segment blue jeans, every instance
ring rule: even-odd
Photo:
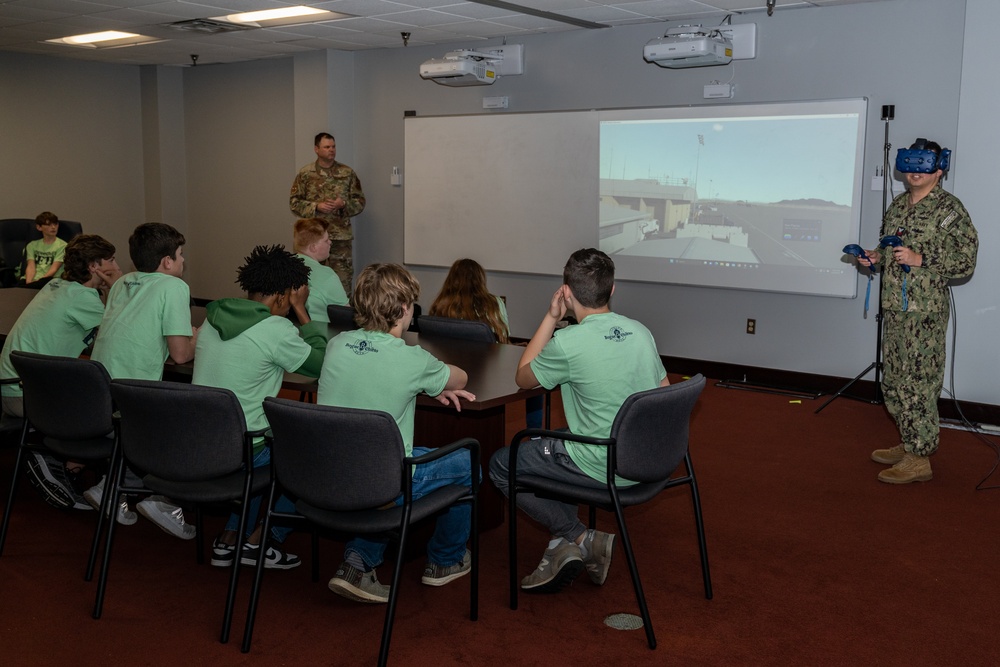
[[[448,566],[462,562],[470,533],[471,507],[470,503],[460,503],[451,507],[442,515],[437,518],[435,530],[427,548],[428,560],[435,565]],[[467,450],[461,449],[434,461],[416,466],[412,476],[412,496],[415,500],[447,485],[471,486],[470,458]],[[355,537],[346,544],[345,559],[352,553],[359,557],[370,570],[383,563],[388,537],[375,536],[371,538]],[[411,455],[418,456],[434,451],[430,448],[414,447]],[[401,494],[395,501],[397,506],[402,504],[403,499]]]
[[[255,529],[262,498],[262,494],[251,497],[247,518],[245,540]],[[262,450],[255,455],[253,463],[255,471],[269,467],[271,459],[271,449],[265,446]],[[292,513],[296,512],[294,505],[285,495],[280,495],[275,504],[275,511]],[[292,528],[288,526],[271,526],[271,534],[273,539],[282,544]],[[239,513],[232,513],[225,527],[226,531],[236,531],[239,526]],[[254,474],[266,474],[266,471]]]

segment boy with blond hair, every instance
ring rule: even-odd
[[[431,449],[413,446],[414,419],[416,395],[425,393],[460,410],[459,397],[474,401],[476,397],[465,390],[467,375],[462,369],[442,362],[418,346],[407,345],[401,335],[409,327],[420,285],[408,270],[396,264],[373,264],[363,270],[356,281],[354,295],[355,318],[362,329],[341,333],[329,342],[319,382],[318,404],[383,411],[393,416],[400,431],[406,456],[426,454]],[[460,503],[438,518],[433,536],[427,547],[428,559],[421,582],[433,586],[441,586],[469,573],[472,561],[466,545],[470,532],[471,507]],[[358,602],[383,603],[388,601],[389,588],[378,582],[374,568],[382,563],[387,541],[385,537],[355,537],[346,546],[344,560],[329,583],[330,590],[344,597]],[[429,463],[415,466],[412,476],[412,490],[414,500],[446,485],[472,485],[468,452],[457,451]]]

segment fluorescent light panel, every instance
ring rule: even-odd
[[[101,32],[84,34],[55,39],[45,40],[46,43],[58,44],[88,48],[107,48],[121,46],[129,46],[137,44],[161,41],[159,39],[138,34],[118,31],[103,31]]]
[[[271,22],[285,24],[314,22],[347,17],[343,14],[304,6],[288,7],[232,14],[213,18],[234,23],[265,24]]]

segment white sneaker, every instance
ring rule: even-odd
[[[164,531],[178,538],[188,540],[193,539],[196,535],[196,528],[185,523],[183,509],[169,502],[166,497],[159,495],[154,495],[139,502],[136,506],[137,511]]]
[[[102,477],[98,484],[85,491],[83,497],[95,510],[99,510],[102,502],[104,486],[106,477]],[[120,503],[116,515],[116,520],[119,524],[128,526],[133,525],[137,522],[137,514],[129,508],[127,501],[123,499]]]

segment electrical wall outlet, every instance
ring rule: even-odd
[[[756,320],[748,318],[746,325],[746,333],[751,335],[755,334],[756,326]]]

